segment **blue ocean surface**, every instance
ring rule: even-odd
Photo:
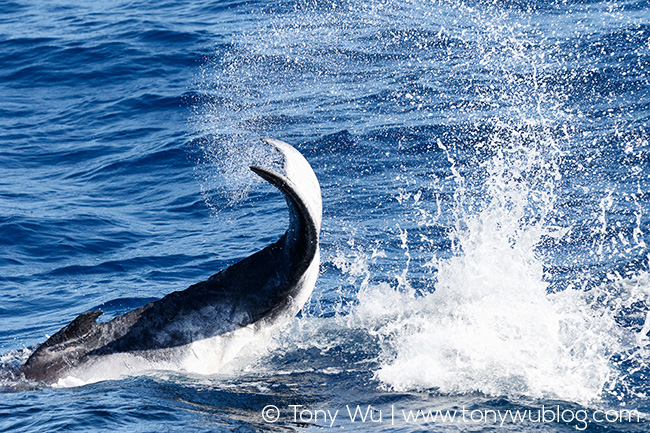
[[[650,5],[644,0],[274,0],[262,1],[154,0],[42,1],[0,1],[0,432],[225,432],[230,431],[647,432],[650,424]],[[272,137],[291,143],[305,155],[320,180],[324,205],[321,270],[313,295],[295,320],[263,341],[246,346],[234,361],[212,374],[187,370],[97,371],[92,380],[47,385],[24,380],[15,371],[40,344],[84,311],[103,309],[103,321],[194,284],[275,241],[286,230],[289,215],[280,193],[250,172],[249,165],[278,168],[278,157],[259,137]]]

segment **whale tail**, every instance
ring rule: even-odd
[[[299,201],[305,204],[311,218],[314,222],[319,232],[322,219],[322,196],[320,186],[318,180],[309,163],[300,152],[290,145],[277,139],[266,138],[262,138],[263,142],[272,146],[282,154],[284,161],[284,165],[285,177],[291,181],[294,189],[299,197]]]
[[[322,200],[318,181],[308,161],[295,149],[282,141],[264,138],[263,141],[277,149],[284,158],[284,175],[259,167],[251,167],[252,171],[279,189],[285,197],[289,211],[289,227],[278,241],[212,276],[207,280],[193,285],[186,290],[174,292],[104,323],[96,323],[102,311],[90,311],[82,314],[35,350],[20,370],[27,379],[54,382],[79,366],[103,357],[126,352],[150,359],[178,356],[193,343],[216,337],[228,337],[243,328],[260,329],[267,328],[297,314],[311,294],[318,274],[319,258],[319,233],[322,216]]]

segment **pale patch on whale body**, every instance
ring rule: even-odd
[[[256,331],[251,325],[223,335],[194,342],[183,347],[172,349],[161,349],[159,354],[151,354],[147,357],[138,354],[126,353],[107,355],[76,369],[67,376],[58,380],[53,387],[67,387],[80,386],[104,380],[116,380],[126,376],[138,375],[161,370],[204,375],[213,375],[224,371],[231,372],[237,368],[228,369],[229,364],[234,360],[240,359],[244,362],[253,355],[249,353],[242,354],[248,346],[255,346],[255,354],[261,354],[265,345],[274,332],[280,325]]]

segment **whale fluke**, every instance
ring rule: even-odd
[[[234,351],[228,343],[244,330],[255,333],[286,322],[297,314],[311,294],[318,274],[319,258],[319,234],[322,216],[322,202],[319,184],[311,166],[296,149],[284,142],[264,138],[263,141],[278,150],[283,157],[284,175],[259,167],[251,167],[252,171],[279,189],[285,197],[289,210],[289,228],[276,242],[185,290],[174,292],[104,323],[96,323],[102,311],[89,311],[82,314],[36,349],[20,369],[26,379],[53,383],[72,374],[77,370],[123,354],[147,361],[170,361],[195,356],[194,345],[217,338],[223,351]]]

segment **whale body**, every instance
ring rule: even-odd
[[[82,372],[112,366],[117,376],[142,369],[169,368],[212,373],[239,351],[247,338],[286,323],[298,313],[311,294],[317,278],[320,258],[319,247],[319,234],[322,216],[322,200],[318,181],[310,165],[298,151],[288,144],[275,139],[261,139],[278,150],[283,159],[284,175],[259,167],[249,167],[258,175],[279,189],[285,197],[289,211],[289,228],[276,242],[185,290],[174,292],[104,323],[95,321],[103,311],[90,311],[83,313],[37,348],[19,370],[27,380],[54,383],[69,376],[83,376]]]

